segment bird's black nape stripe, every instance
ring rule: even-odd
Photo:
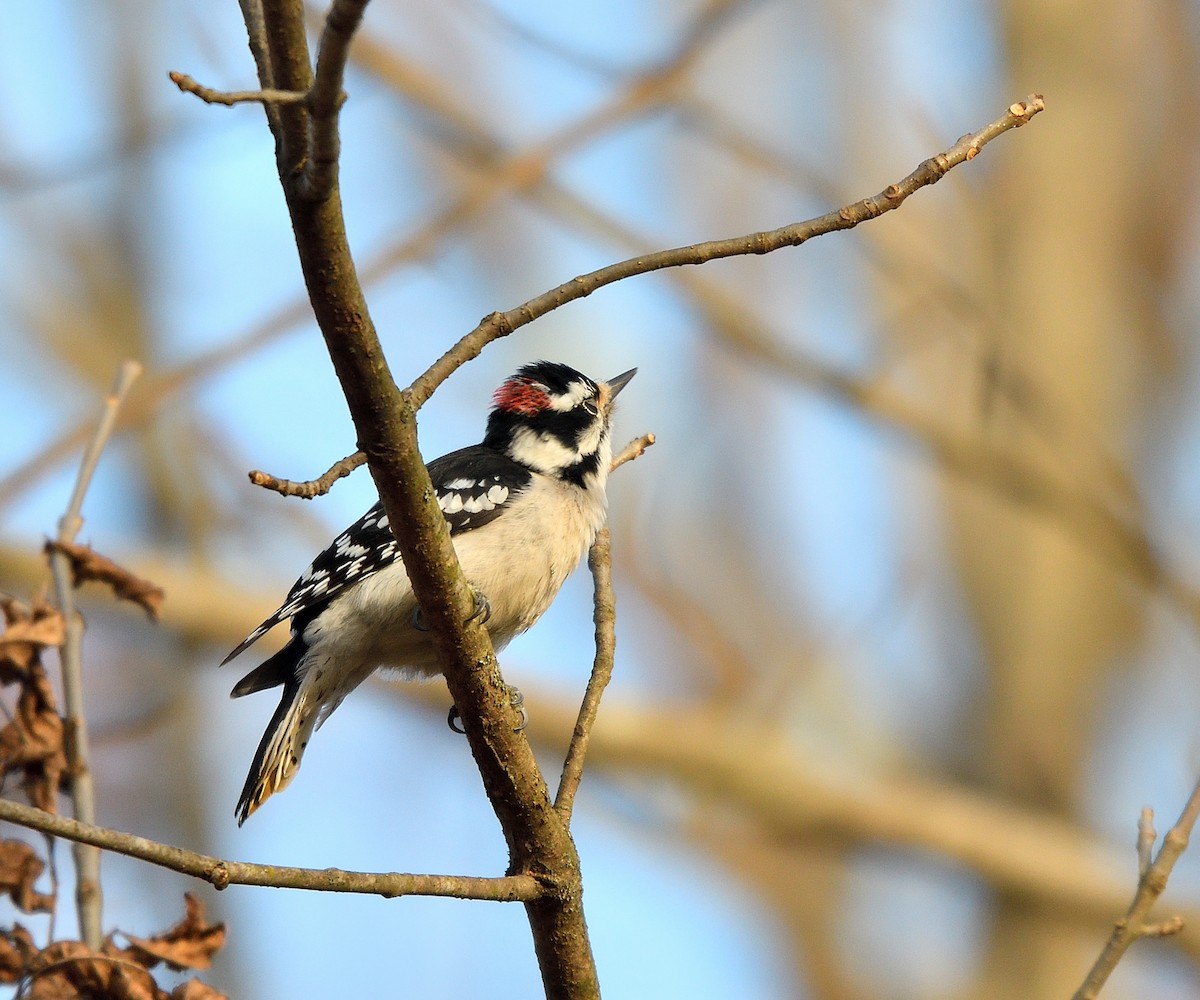
[[[575,463],[562,469],[558,473],[559,478],[585,489],[588,484],[584,481],[588,475],[594,475],[599,471],[600,457],[598,451],[585,456]]]

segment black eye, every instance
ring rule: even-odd
[[[583,408],[594,417],[598,414],[598,403],[593,399],[583,401]]]

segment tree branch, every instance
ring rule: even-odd
[[[352,472],[366,462],[366,455],[360,450],[338,461],[317,479],[299,482],[279,478],[260,470],[252,470],[249,474],[250,482],[254,485],[277,492],[282,495],[311,499],[328,493],[334,483]]]
[[[345,96],[342,87],[351,41],[360,23],[368,0],[334,0],[327,16],[318,51],[314,82],[310,94],[311,123],[309,157],[299,184],[298,194],[315,200],[325,197],[336,183],[340,150],[338,115]]]
[[[1136,892],[1127,912],[1115,925],[1102,951],[1080,987],[1073,996],[1073,1000],[1094,1000],[1129,947],[1139,938],[1171,936],[1183,930],[1183,920],[1179,915],[1157,923],[1148,922],[1150,910],[1166,888],[1172,870],[1188,844],[1191,832],[1200,816],[1200,781],[1194,788],[1177,822],[1166,835],[1158,852],[1150,864],[1145,865],[1154,838],[1152,812],[1144,808],[1139,821],[1137,843],[1140,873]]]
[[[1043,96],[1035,94],[1009,106],[1006,113],[976,132],[965,135],[945,151],[925,160],[908,176],[872,196],[808,220],[772,230],[694,244],[630,258],[577,277],[508,311],[492,313],[460,340],[411,384],[408,393],[415,407],[423,404],[440,384],[461,365],[479,355],[486,345],[512,332],[566,303],[588,296],[601,287],[626,278],[667,268],[701,264],[726,257],[767,254],[786,247],[798,246],[816,236],[849,229],[899,207],[913,193],[940,180],[952,168],[975,157],[987,143],[1010,130],[1022,126],[1046,108]]]
[[[598,985],[582,910],[578,856],[566,826],[551,804],[546,786],[510,702],[487,631],[469,618],[472,601],[417,444],[414,405],[393,380],[371,320],[346,237],[335,173],[327,196],[316,200],[292,184],[297,165],[289,106],[279,107],[283,138],[279,170],[293,226],[306,287],[365,454],[425,620],[429,627],[488,795],[508,841],[512,872],[534,874],[554,891],[525,903],[548,996],[598,996]],[[269,0],[263,5],[277,87],[306,90],[311,84],[307,68],[294,65],[300,49],[291,39],[304,35],[302,9],[286,0]],[[274,51],[277,38],[282,41],[282,54]]]
[[[596,649],[593,667],[579,711],[565,759],[554,805],[569,826],[574,801],[582,776],[583,767],[591,732],[603,692],[610,681],[614,665],[615,647],[615,600],[611,575],[611,535],[606,525],[599,533],[589,552],[588,564],[594,579],[594,620]]]
[[[264,105],[298,103],[304,102],[308,95],[303,92],[284,91],[275,89],[264,89],[249,91],[222,91],[203,85],[187,74],[171,70],[168,75],[172,82],[183,92],[193,94],[206,103],[230,106],[241,103],[259,103]]]
[[[0,819],[98,849],[115,852],[209,882],[219,890],[235,884],[379,895],[388,898],[417,895],[462,898],[492,901],[526,901],[540,897],[546,891],[536,878],[528,875],[511,875],[493,878],[484,877],[398,873],[368,873],[331,868],[311,869],[224,860],[124,832],[85,823],[7,799],[0,799]]]
[[[84,454],[69,503],[58,525],[57,542],[60,547],[51,550],[49,558],[58,604],[64,620],[64,639],[60,649],[65,718],[65,749],[68,765],[73,813],[81,823],[95,823],[95,803],[84,700],[81,653],[83,624],[75,608],[70,560],[61,547],[72,543],[83,523],[81,511],[83,501],[104,447],[112,433],[119,408],[142,369],[136,361],[126,361],[120,368],[92,438]],[[102,942],[102,893],[99,868],[99,851],[77,843],[73,853],[76,870],[76,903],[81,938],[90,947],[97,950]]]
[[[611,535],[606,525],[599,533],[589,552],[589,567],[594,579],[594,619],[596,652],[593,667],[570,740],[554,805],[569,827],[575,797],[580,783],[591,732],[597,715],[601,697],[611,678],[615,655],[615,597],[611,575]],[[646,433],[630,442],[613,457],[610,472],[641,456],[656,440],[653,433]]]

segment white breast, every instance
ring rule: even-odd
[[[536,473],[530,486],[497,520],[455,537],[454,544],[468,581],[484,592],[492,608],[488,627],[497,650],[503,648],[513,637],[531,627],[551,604],[568,575],[576,568],[605,520],[604,482],[582,489]],[[344,651],[367,667],[386,666],[427,674],[441,672],[429,634],[412,626],[416,604],[403,566],[399,561],[349,589],[314,623],[326,637],[366,636],[367,649]]]

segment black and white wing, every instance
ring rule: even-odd
[[[450,527],[451,535],[476,529],[495,519],[531,485],[532,475],[529,469],[491,448],[477,445],[453,452],[430,463],[428,467],[439,505]]]
[[[342,590],[394,563],[399,557],[399,551],[381,502],[377,502],[316,557],[292,587],[282,605],[239,644],[221,663],[229,662],[281,622],[298,615],[310,618]],[[478,528],[494,519],[530,485],[531,472],[495,450],[478,445],[453,452],[427,465],[439,503],[453,535]]]
[[[317,555],[291,588],[283,604],[254,630],[222,661],[222,665],[236,657],[276,625],[302,612],[324,605],[341,590],[391,564],[398,556],[398,549],[381,502],[376,502],[362,517],[338,536],[331,545]]]

